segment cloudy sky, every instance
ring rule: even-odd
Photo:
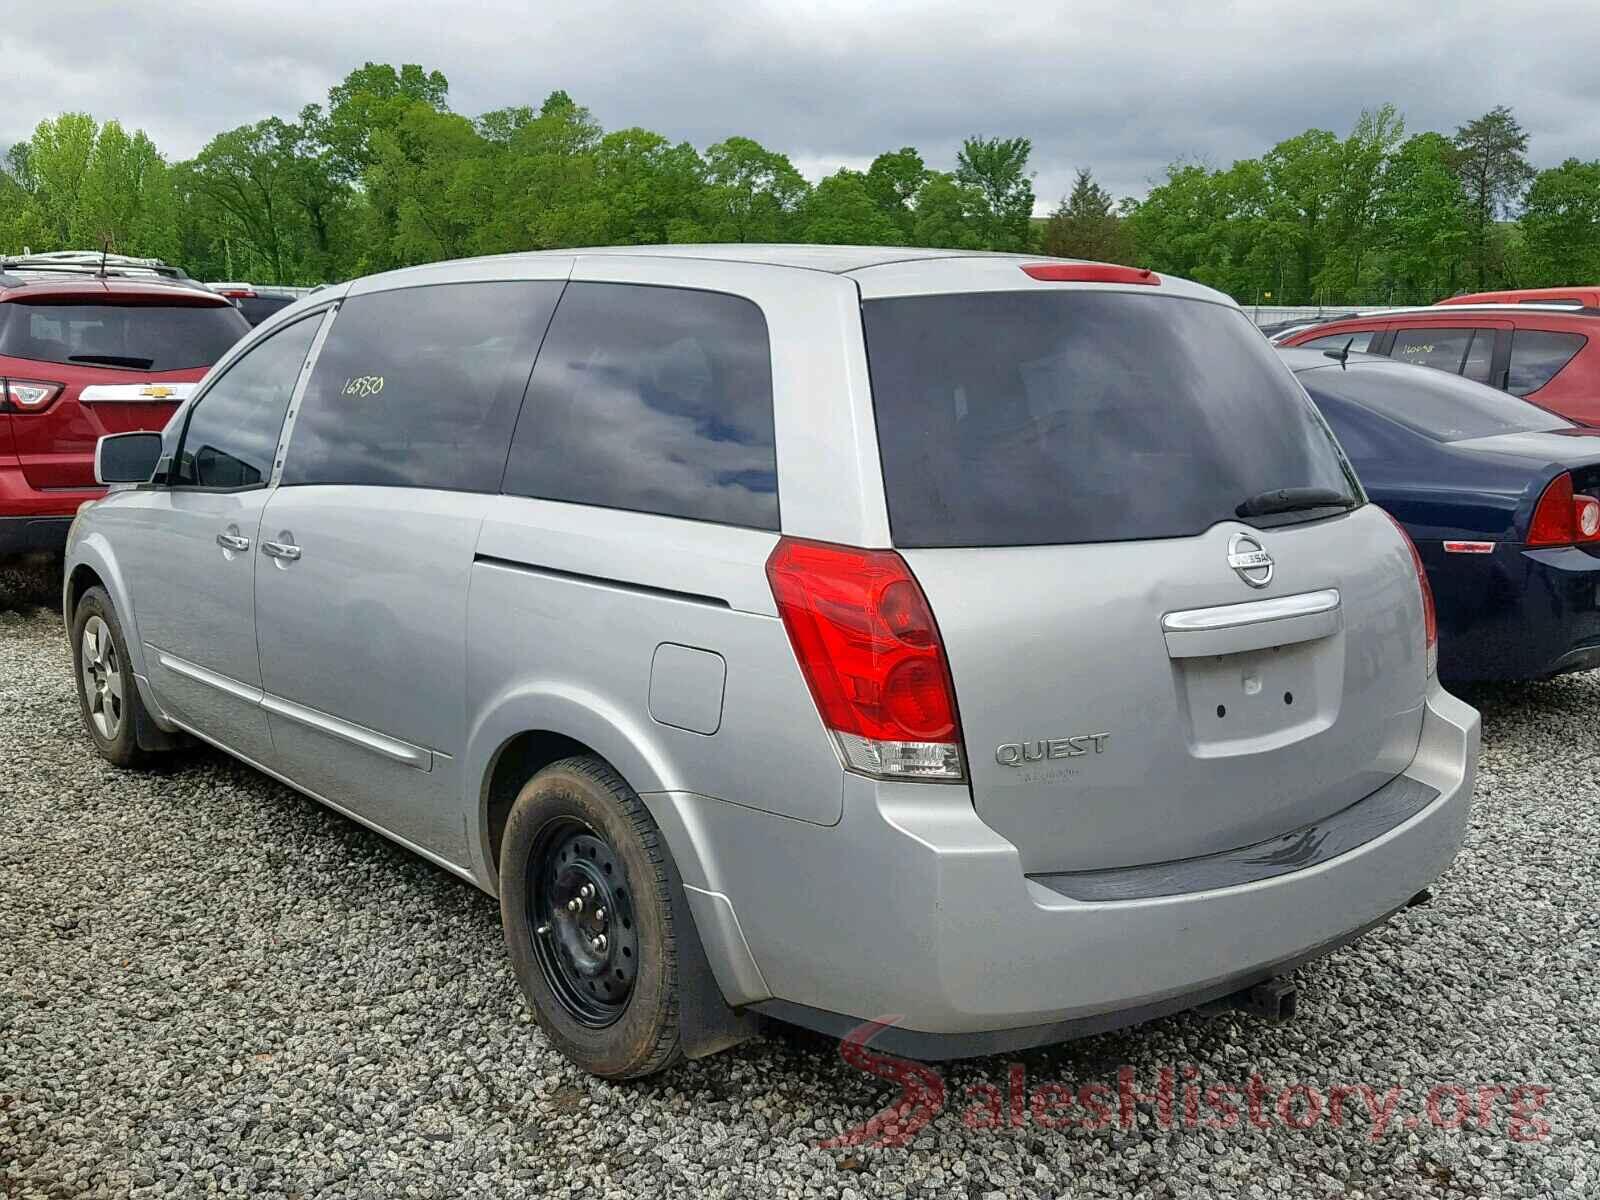
[[[147,130],[169,158],[191,155],[215,132],[275,114],[290,116],[363,61],[418,62],[447,74],[454,109],[469,115],[567,90],[608,128],[643,125],[701,146],[740,133],[783,151],[812,179],[843,165],[865,166],[879,150],[915,145],[934,167],[948,168],[963,136],[977,134],[1031,137],[1041,211],[1059,198],[1077,166],[1088,165],[1115,194],[1142,194],[1166,163],[1183,156],[1224,166],[1314,125],[1346,133],[1362,107],[1394,101],[1412,130],[1453,128],[1498,103],[1510,104],[1532,136],[1531,155],[1539,165],[1600,156],[1600,8],[1596,0],[1461,1],[1345,0],[1336,5],[1269,0],[1064,0],[1038,5],[856,0],[560,3],[290,0],[259,4],[184,1],[0,0],[0,60],[6,64],[6,99],[0,106],[0,147],[26,137],[41,116],[81,109]]]

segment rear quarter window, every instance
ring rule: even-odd
[[[779,529],[770,343],[765,318],[755,303],[734,295],[678,288],[583,282],[568,285],[540,352],[507,465],[506,493],[764,529]]]
[[[319,355],[292,430],[282,478],[283,485],[336,484],[420,487],[479,492],[498,491],[512,431],[536,351],[563,285],[553,281],[442,284],[354,296],[343,303]]]
[[[1517,396],[1528,395],[1546,386],[1572,359],[1587,342],[1584,336],[1574,333],[1525,329],[1516,329],[1512,336],[1506,390]]]
[[[1118,293],[1062,290],[904,297],[869,301],[863,307],[875,412],[893,539],[902,547],[1058,544],[1191,536],[1230,518],[1243,501],[1271,489],[1313,487],[1360,495],[1332,436],[1292,376],[1241,312],[1215,303]]]
[[[50,302],[15,300],[0,304],[0,355],[64,365],[98,366],[157,372],[209,367],[249,330],[249,323],[230,305],[167,304],[143,302],[119,303],[114,299],[91,304],[63,299]]]
[[[1296,348],[1324,350],[1343,350],[1347,345],[1351,353],[1361,353],[1369,350],[1377,332],[1373,330],[1361,330],[1329,335],[1298,343]]]

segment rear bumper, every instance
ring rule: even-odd
[[[0,556],[36,551],[58,552],[64,547],[67,531],[80,506],[105,494],[104,489],[41,491],[29,486],[19,467],[0,465]]]
[[[1540,679],[1571,671],[1600,667],[1600,556],[1577,548],[1527,550],[1516,544],[1503,544],[1490,556],[1444,554],[1436,542],[1423,551],[1434,588],[1440,623],[1440,675],[1448,681]]]
[[[1478,713],[1437,688],[1428,700],[1419,750],[1405,776],[1436,796],[1333,858],[1271,877],[1199,891],[1102,901],[1078,900],[1023,874],[1017,850],[979,821],[964,789],[849,779],[843,822],[832,830],[801,831],[786,822],[721,805],[714,876],[689,889],[697,923],[725,993],[775,1017],[839,1033],[866,1020],[893,1019],[893,1026],[873,1043],[932,1058],[1020,1048],[1130,1024],[1236,990],[1343,944],[1400,908],[1451,864],[1467,827],[1479,740]]]

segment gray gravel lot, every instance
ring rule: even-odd
[[[1300,1017],[1283,1025],[1194,1013],[1047,1051],[945,1066],[946,1107],[903,1148],[818,1148],[893,1100],[893,1086],[843,1064],[833,1043],[780,1032],[647,1083],[614,1087],[578,1074],[551,1049],[528,1015],[504,960],[495,902],[374,835],[221,755],[198,751],[153,774],[121,774],[99,761],[81,732],[59,620],[49,608],[16,608],[53,592],[0,574],[0,1196],[837,1196],[1578,1196],[1600,1192],[1600,1034],[1597,731],[1600,677],[1472,693],[1487,719],[1477,812],[1465,851],[1433,900],[1328,960],[1303,969]],[[1262,1129],[1241,1116],[1233,1129],[1186,1128],[1181,1090],[1167,1128],[1148,1101],[1125,1129],[1113,1110],[1120,1066],[1151,1092],[1164,1065],[1200,1089],[1265,1080]],[[1028,1090],[1046,1082],[1109,1088],[1112,1127],[1050,1128],[1008,1093],[1019,1066]],[[1275,1098],[1298,1082],[1329,1103],[1335,1085],[1404,1090],[1383,1130],[1350,1098],[1340,1121],[1289,1129]],[[1516,1140],[1510,1097],[1487,1094],[1487,1127],[1440,1128],[1426,1114],[1429,1088],[1454,1084],[1516,1084],[1548,1087],[1541,1109],[1526,1091]],[[993,1127],[984,1086],[996,1088],[1001,1128]],[[1438,1124],[1451,1124],[1455,1101],[1441,1093]],[[1310,1103],[1302,1092],[1288,1116],[1304,1123]]]

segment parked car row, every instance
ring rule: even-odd
[[[107,761],[132,768],[195,737],[223,748],[498,896],[514,972],[549,1039],[590,1072],[627,1079],[736,1043],[770,1019],[843,1034],[884,1013],[901,1014],[873,1043],[919,1057],[990,1053],[1108,1029],[1225,996],[1281,1004],[1285,974],[1416,901],[1454,857],[1470,815],[1479,716],[1442,688],[1427,558],[1366,489],[1307,392],[1233,302],[1210,289],[1126,267],[955,252],[735,245],[550,252],[437,264],[338,285],[289,305],[228,350],[162,431],[103,437],[96,470],[112,491],[80,511],[68,537],[64,603],[87,734]],[[1406,385],[1411,368],[1302,354],[1295,365],[1320,394],[1325,374]],[[1548,520],[1588,523],[1576,498]]]

